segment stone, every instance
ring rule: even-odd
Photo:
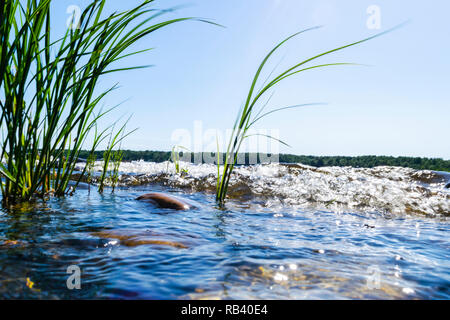
[[[103,239],[114,239],[119,241],[121,245],[129,247],[134,247],[143,245],[166,246],[181,249],[186,249],[189,247],[183,243],[176,241],[161,239],[162,235],[157,234],[149,232],[137,232],[130,230],[106,230],[104,231],[94,232],[90,235]],[[171,237],[168,234],[167,237]]]
[[[178,210],[188,210],[192,207],[189,204],[181,199],[176,198],[167,194],[161,193],[149,193],[138,197],[136,200],[143,201],[149,201],[154,203],[160,207],[163,208],[168,208]]]

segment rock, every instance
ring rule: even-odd
[[[192,207],[188,203],[182,200],[166,194],[162,193],[148,193],[137,198],[136,200],[143,201],[150,201],[158,205],[159,207],[164,208],[168,208],[178,210],[188,210]]]
[[[27,245],[24,242],[16,240],[0,240],[0,249],[18,248],[23,248]]]
[[[450,188],[450,182],[444,187],[446,188]]]
[[[145,245],[168,246],[181,249],[186,249],[189,247],[187,245],[178,241],[174,241],[160,238],[164,236],[149,232],[137,232],[130,230],[106,230],[103,231],[91,233],[91,235],[102,239],[115,239],[120,241],[120,244],[129,247],[133,247]],[[172,237],[169,234],[164,237]]]
[[[172,241],[154,240],[139,240],[131,239],[129,240],[122,240],[121,243],[122,244],[129,247],[133,247],[143,245],[151,245],[170,246],[176,248],[186,249],[189,248],[185,245],[181,243]]]
[[[15,240],[5,240],[1,242],[0,245],[6,247],[10,247],[15,246],[19,244],[19,242]]]

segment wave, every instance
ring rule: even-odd
[[[241,166],[236,167],[230,182],[229,197],[243,200],[258,199],[267,207],[281,206],[318,207],[334,210],[356,209],[366,211],[374,211],[390,213],[416,213],[430,215],[450,215],[450,190],[446,186],[450,178],[448,173],[425,170],[420,171],[408,168],[382,166],[373,168],[333,167],[318,168],[299,164],[265,164],[261,165]],[[134,186],[157,183],[176,188],[188,189],[193,192],[215,192],[217,173],[217,166],[210,164],[194,164],[181,162],[181,167],[187,171],[181,174],[176,174],[174,165],[169,162],[157,163],[141,161],[121,163],[119,182],[119,186]],[[95,162],[94,171],[102,171],[102,162]],[[77,166],[81,168],[85,165],[81,163]]]

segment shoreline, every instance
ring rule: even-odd
[[[446,172],[450,172],[450,160],[439,158],[413,157],[400,156],[398,157],[390,156],[377,156],[373,155],[357,156],[323,156],[303,155],[279,154],[275,163],[287,164],[300,163],[318,168],[325,167],[343,167],[366,168],[372,168],[382,166],[404,167],[419,170],[428,170]],[[141,160],[149,162],[161,163],[171,159],[171,152],[147,150],[146,151],[123,150],[123,162],[137,161]],[[245,163],[240,163],[243,165],[258,164],[265,163],[254,153],[241,153],[243,160],[245,155]],[[199,153],[195,153],[190,155],[191,163],[200,158]],[[89,152],[82,150],[79,156],[80,160],[87,158]],[[103,158],[103,151],[95,151],[98,161]],[[211,152],[204,152],[203,155],[211,155]],[[202,157],[202,163],[206,163]],[[257,159],[255,164],[254,159]]]

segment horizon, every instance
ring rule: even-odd
[[[354,156],[340,155],[336,154],[332,155],[324,155],[304,154],[290,153],[280,152],[279,155],[287,155],[296,156],[303,157],[301,156],[310,157],[347,157],[351,158],[364,157],[382,157],[403,158],[401,157],[407,158],[411,158],[434,159],[439,159],[445,161],[450,161],[450,159],[445,158],[433,157],[429,157],[401,156],[403,155],[396,156],[384,155],[366,154]],[[120,149],[125,152],[127,151],[136,152],[150,152],[171,153],[173,150],[157,150],[151,149],[143,150],[139,150],[124,148]],[[215,153],[215,151],[199,151],[202,153]],[[100,149],[95,151],[100,153],[105,151],[104,149]],[[239,154],[243,153],[247,154],[252,152],[244,151],[246,152],[239,152]],[[222,154],[225,154],[224,150],[219,152]],[[83,149],[84,152],[89,152],[89,150]],[[195,152],[191,152],[192,155]]]

